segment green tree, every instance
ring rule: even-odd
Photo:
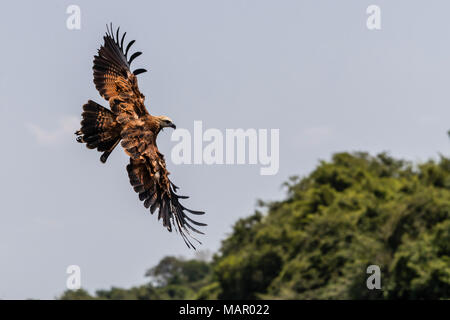
[[[409,162],[395,159],[384,154],[373,157],[365,153],[340,153],[334,155],[331,162],[324,161],[308,176],[302,179],[293,178],[285,184],[287,188],[287,198],[282,201],[267,204],[267,215],[258,213],[236,223],[230,236],[223,241],[219,254],[214,259],[214,279],[218,287],[214,294],[221,298],[251,299],[256,298],[311,299],[367,299],[412,298],[425,299],[450,298],[448,227],[450,214],[450,161],[442,157],[439,162],[430,161],[415,167]],[[371,264],[380,265],[382,272],[383,290],[368,290],[366,286],[366,267]]]
[[[149,284],[129,289],[112,288],[108,290],[99,290],[93,297],[83,290],[64,292],[62,299],[296,299],[450,299],[450,159],[444,158],[417,165],[382,154],[371,156],[366,153],[337,153],[328,161],[322,161],[312,173],[301,179],[294,177],[284,184],[287,194],[285,200],[262,204],[262,210],[237,221],[211,262],[167,257],[145,273],[150,279]],[[368,265],[380,265],[382,290],[369,290],[366,285]]]

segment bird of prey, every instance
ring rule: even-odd
[[[93,101],[89,100],[83,107],[81,129],[75,132],[78,142],[86,144],[87,148],[103,152],[100,158],[101,163],[105,163],[113,150],[120,142],[125,152],[130,158],[127,170],[130,182],[135,191],[146,208],[150,208],[152,214],[158,209],[158,220],[162,219],[164,227],[172,232],[172,224],[180,234],[187,246],[195,249],[191,241],[193,239],[200,243],[196,238],[192,236],[191,232],[202,233],[191,225],[206,226],[206,224],[195,221],[188,216],[187,212],[197,215],[205,214],[204,212],[187,209],[179,201],[188,197],[175,194],[178,188],[170,181],[163,154],[159,152],[156,142],[159,132],[166,127],[177,129],[172,120],[166,116],[152,116],[147,110],[144,104],[145,97],[139,90],[136,75],[147,71],[143,69],[138,69],[130,72],[130,63],[143,52],[135,52],[128,58],[129,49],[136,40],[131,40],[125,48],[124,43],[126,31],[119,40],[119,26],[115,34],[111,24],[104,37],[104,41],[93,61],[93,69],[94,83],[101,96],[109,102],[110,110]]]

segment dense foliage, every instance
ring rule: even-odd
[[[282,201],[263,205],[266,213],[259,212],[236,223],[230,236],[223,241],[220,249],[211,262],[166,257],[146,274],[151,278],[150,284],[126,290],[115,288],[97,291],[95,298],[106,299],[251,299],[255,298],[296,299],[450,299],[450,160],[443,157],[437,162],[431,161],[415,166],[408,162],[394,159],[383,153],[375,157],[363,153],[340,153],[334,155],[331,162],[323,161],[310,175],[302,179],[293,178],[286,183],[287,197]],[[381,269],[382,290],[368,290],[366,268],[370,265],[378,265]],[[61,299],[77,299],[94,298],[84,291],[65,291]]]

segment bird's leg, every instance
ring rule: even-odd
[[[84,142],[83,137],[82,135],[84,134],[80,131],[82,130],[77,130],[75,133],[75,135],[77,135],[76,141],[80,143],[83,143]]]

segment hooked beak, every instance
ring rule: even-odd
[[[176,129],[176,125],[172,123],[170,126],[171,128]]]

